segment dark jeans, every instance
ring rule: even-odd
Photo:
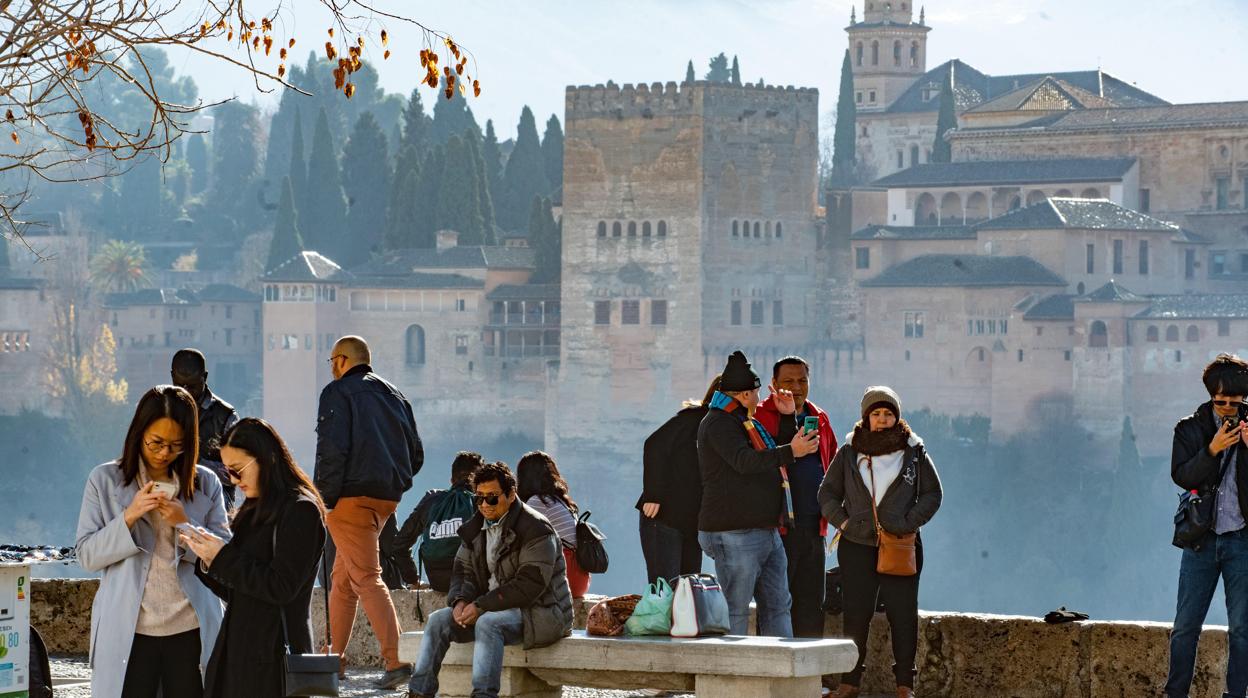
[[[853,639],[858,649],[859,658],[854,670],[842,676],[842,682],[855,686],[860,686],[864,669],[870,625],[878,602],[882,600],[891,632],[895,679],[898,686],[914,687],[918,626],[918,599],[919,575],[907,576],[882,575],[876,572],[878,549],[873,546],[858,544],[842,538],[838,548],[838,558],[842,576],[844,632]],[[923,548],[920,540],[917,546],[917,561],[920,574],[923,566]]]
[[[823,638],[824,614],[822,607],[825,587],[825,563],[824,538],[820,533],[819,523],[817,519],[811,526],[801,522],[794,528],[787,531],[783,538],[788,565],[788,577],[790,593],[792,598],[791,618],[795,637]]]
[[[128,662],[122,692],[122,698],[156,698],[159,694],[166,698],[202,698],[203,688],[199,664],[201,649],[199,629],[170,636],[159,636],[135,635]]]
[[[702,551],[698,542],[697,531],[683,532],[639,512],[639,528],[641,545],[647,568],[648,583],[653,583],[661,577],[669,581],[680,575],[701,573]]]
[[[1186,698],[1192,682],[1198,642],[1202,627],[1220,576],[1223,581],[1229,626],[1229,653],[1226,678],[1226,696],[1244,696],[1248,690],[1248,528],[1234,532],[1210,537],[1209,542],[1198,552],[1186,549],[1182,552],[1176,616],[1171,634],[1169,671],[1165,692],[1169,698]]]

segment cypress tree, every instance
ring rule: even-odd
[[[731,68],[731,83],[735,86],[740,86],[742,85],[738,60],[737,56],[734,55]]]
[[[446,158],[445,146],[438,145],[433,147],[420,162],[418,183],[415,194],[416,207],[422,205],[424,209],[414,219],[409,221],[411,229],[409,236],[414,247],[434,247],[436,242],[435,234],[438,229],[438,205]]]
[[[696,81],[696,75],[694,69],[692,60],[688,60],[687,69],[685,78],[684,82],[688,83],[692,83]]]
[[[295,206],[292,185],[289,177],[283,177],[280,198],[266,266],[266,271],[271,271],[278,266],[303,251],[303,243],[298,224],[298,216]]]
[[[260,162],[258,145],[261,141],[257,108],[237,102],[228,102],[214,108],[213,147],[213,196],[223,211],[239,220],[248,220],[254,216],[257,204],[252,187]]]
[[[402,113],[402,141],[397,147],[399,151],[410,146],[414,148],[417,155],[423,155],[428,146],[429,133],[430,127],[429,118],[425,113],[419,87],[412,91],[407,104]]]
[[[314,132],[306,187],[307,195],[303,200],[304,239],[307,247],[337,261],[349,243],[345,240],[346,203],[342,188],[339,164],[326,112],[322,109],[319,113]]]
[[[428,210],[423,207],[419,195],[421,180],[421,162],[415,146],[408,146],[402,149],[396,161],[396,167],[391,182],[389,201],[387,208],[384,241],[385,248],[391,250],[427,246],[420,244],[418,220],[424,215],[428,215]]]
[[[459,136],[452,136],[446,145],[443,173],[438,191],[436,215],[436,230],[451,230],[459,232],[459,245],[481,245],[484,237],[484,221],[479,208],[476,192],[476,177],[473,160],[465,140]]]
[[[849,183],[856,159],[856,105],[854,99],[853,76],[849,49],[846,49],[843,60],[837,106],[832,158],[833,178],[840,183]]]
[[[564,135],[558,117],[552,114],[547,123],[541,145],[544,169],[551,193],[559,192],[563,183],[563,163]]]
[[[344,149],[342,162],[343,188],[348,201],[347,230],[348,239],[341,264],[354,266],[367,261],[369,251],[378,249],[386,219],[386,208],[390,176],[387,138],[371,112],[365,112],[358,118]]]
[[[525,105],[520,118],[516,143],[505,166],[496,214],[499,226],[506,231],[521,230],[526,225],[530,203],[534,196],[543,196],[549,194],[550,188],[546,178],[540,143],[533,115],[529,107]]]
[[[952,84],[953,71],[952,64],[942,87],[937,125],[931,156],[929,161],[935,163],[946,163],[951,161],[951,145],[944,137],[948,131],[957,127],[955,107],[955,100]]]
[[[263,177],[280,189],[280,180],[290,160],[291,139],[287,135],[294,125],[301,101],[307,97],[294,90],[283,90],[278,109],[271,119],[270,123]],[[295,65],[291,69],[288,79],[293,86],[303,82],[303,68]]]
[[[531,206],[528,226],[529,244],[535,251],[535,271],[531,281],[535,283],[558,283],[561,271],[561,237],[559,229],[553,217],[551,200],[534,196]]]
[[[473,129],[480,139],[480,129],[471,110],[465,98],[456,91],[451,99],[438,98],[433,109],[433,116],[430,132],[430,142],[436,144],[446,144],[450,137],[459,135],[469,128]]]
[[[472,164],[474,179],[474,192],[477,208],[481,215],[482,221],[482,235],[480,245],[492,245],[496,244],[495,230],[496,224],[492,199],[485,171],[485,165],[475,132],[468,130],[463,136]]]
[[[192,196],[200,193],[207,187],[209,179],[209,169],[207,148],[202,134],[197,133],[190,136],[186,150],[186,160],[191,172],[191,180],[189,192]]]
[[[486,129],[482,149],[483,169],[491,197],[492,202],[498,202],[499,188],[502,175],[502,164],[501,152],[492,120],[487,120]]]
[[[293,127],[291,131],[290,158],[288,177],[290,178],[292,190],[298,207],[306,208],[307,184],[307,178],[308,172],[304,154],[304,139],[302,125],[301,114],[297,109],[294,116]]]

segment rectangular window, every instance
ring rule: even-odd
[[[455,308],[457,312],[462,312],[466,311],[466,299],[458,298],[456,301],[456,308]]]
[[[870,248],[860,247],[855,249],[855,268],[861,270],[865,270],[870,268]]]
[[[862,104],[863,102],[863,93],[861,92],[857,92],[856,95],[856,103],[858,104]]]
[[[282,350],[293,350],[298,348],[298,339],[297,335],[291,334],[284,334],[282,340]]]
[[[1008,334],[1008,320],[1002,319],[1004,320],[1000,320],[999,327],[1000,325],[1000,333],[1003,335]]]
[[[468,336],[464,335],[457,335],[455,338],[455,351],[456,355],[466,355],[468,352]]]
[[[1095,251],[1094,244],[1090,243],[1086,245],[1086,273],[1091,274],[1095,273]]]
[[[225,305],[225,315],[226,319],[232,319],[232,315],[233,305]],[[215,305],[214,308],[215,311]]]
[[[988,335],[995,335],[997,332],[997,320],[988,320]]]
[[[225,345],[228,347],[233,345],[233,328],[227,328],[224,330],[225,336]]]
[[[751,301],[751,325],[762,325],[764,322],[764,308],[763,301],[759,300]]]
[[[897,154],[897,165],[898,169],[904,168],[904,152],[898,149]]]
[[[1017,356],[1018,362],[1023,362],[1024,360],[1024,352],[1022,349],[1018,349],[1020,350],[1017,350]]]
[[[622,324],[627,325],[636,325],[640,323],[640,300],[624,300],[622,303]]]
[[[924,335],[924,312],[907,312],[903,315],[905,320],[904,335],[907,338],[922,338]]]
[[[742,325],[742,309],[740,300],[734,300],[731,302],[730,317],[730,324],[736,326]]]
[[[1149,254],[1149,247],[1148,240],[1141,240],[1139,244],[1139,271],[1140,275],[1147,275],[1150,273]]]
[[[1190,280],[1194,279],[1195,277],[1196,253],[1194,249],[1185,249],[1185,269],[1184,273],[1185,279]]]
[[[783,305],[781,300],[775,300],[773,303],[773,325],[779,326],[784,324],[783,315]]]
[[[985,320],[976,320],[976,334],[981,335],[985,334]]]
[[[1210,275],[1221,275],[1226,273],[1226,254],[1223,252],[1216,252],[1211,255],[1210,271]]]
[[[1114,274],[1122,274],[1124,266],[1123,258],[1124,254],[1124,240],[1113,240],[1113,255],[1112,266]]]
[[[596,325],[609,325],[611,321],[611,301],[594,301],[594,321]]]
[[[1219,319],[1217,322],[1217,336],[1222,337],[1226,337],[1230,335],[1230,319]]]
[[[1224,176],[1215,178],[1215,206],[1216,210],[1227,210],[1229,202],[1228,200],[1229,192],[1229,177]]]
[[[1070,361],[1072,353],[1069,349],[1064,352],[1064,357],[1065,361]]]
[[[875,103],[876,99],[876,91],[872,90],[870,91],[869,92],[869,102],[871,103]]]
[[[651,300],[651,325],[667,325],[668,304],[666,300]]]
[[[1240,253],[1240,272],[1243,273],[1248,274],[1248,253]]]
[[[1151,207],[1151,191],[1147,188],[1141,188],[1139,191],[1139,210],[1145,213],[1149,212]]]

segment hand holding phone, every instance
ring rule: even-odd
[[[808,416],[804,418],[803,430],[806,432],[818,432],[819,420],[817,416]]]
[[[172,499],[176,498],[177,492],[177,487],[173,483],[159,482],[154,482],[152,486],[152,491],[162,493],[166,499]]]

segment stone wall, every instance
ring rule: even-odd
[[[1160,694],[1165,678],[1169,624],[1140,622],[1088,622],[1053,626],[1031,617],[921,612],[917,694],[934,697],[1007,696],[1011,698],[1117,698]],[[90,641],[90,603],[98,580],[34,580],[31,620],[55,654],[86,654]],[[1208,626],[1202,636],[1192,698],[1218,698],[1226,671],[1227,637],[1224,626]],[[876,616],[869,646],[865,687],[869,692],[892,691],[890,641],[884,616]],[[393,594],[402,628],[410,631],[423,627],[423,618],[444,604],[444,596],[433,591],[401,591]],[[348,652],[348,666],[374,666],[380,663],[376,640],[361,611]],[[324,615],[319,597],[314,599],[312,613],[317,634],[322,636]],[[599,597],[590,596],[577,610],[576,627],[583,629],[588,606]],[[824,633],[831,638],[840,634],[840,616],[829,616]]]

